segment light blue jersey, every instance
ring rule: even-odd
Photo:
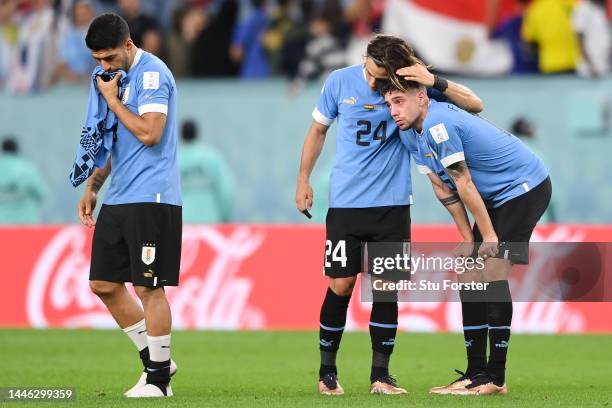
[[[177,156],[177,90],[173,76],[165,64],[158,57],[139,49],[127,74],[129,80],[122,101],[133,113],[140,115],[151,112],[157,112],[166,114],[166,124],[160,142],[155,146],[147,147],[136,138],[123,124],[119,123],[117,131],[117,137],[113,144],[111,155],[112,162],[111,183],[104,200],[105,204],[113,205],[118,204],[154,202],[176,205],[182,205],[180,186],[180,180]]]
[[[506,202],[527,192],[545,180],[549,174],[542,161],[515,136],[480,117],[469,113],[449,103],[439,103],[432,99],[423,127],[421,135],[412,129],[402,132],[402,140],[413,156],[419,172],[424,173],[435,172],[452,190],[457,191],[445,168],[455,163],[465,160],[473,181],[487,207],[492,208],[498,207]]]
[[[336,155],[330,178],[330,208],[360,208],[405,205],[412,204],[412,194],[410,172],[410,155],[400,142],[398,129],[390,115],[382,96],[368,87],[363,65],[355,65],[335,71],[326,79],[318,104],[312,113],[314,120],[329,127],[337,118]]]

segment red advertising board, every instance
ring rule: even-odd
[[[324,249],[324,230],[322,226],[274,225],[230,225],[226,226],[188,226],[184,227],[180,287],[166,289],[173,312],[174,328],[207,329],[314,329],[318,326],[319,309],[325,291],[326,281],[322,273]],[[78,226],[53,226],[49,227],[0,228],[0,236],[2,283],[0,287],[0,327],[116,327],[100,301],[90,292],[88,278],[92,231]],[[612,303],[516,302],[514,308],[513,326],[517,332],[612,332]],[[411,302],[400,304],[399,328],[409,331],[456,331],[461,325],[461,305],[454,302]],[[557,225],[538,228],[532,240],[543,242],[612,242],[612,226]],[[413,226],[413,240],[424,242],[455,242],[458,237],[453,226],[418,226]],[[366,330],[369,319],[370,303],[360,302],[357,291],[349,311],[348,328]],[[608,289],[612,282],[607,280]]]

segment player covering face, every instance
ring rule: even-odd
[[[468,367],[461,377],[447,386],[432,388],[431,393],[469,395],[506,394],[505,371],[512,315],[512,301],[507,278],[513,264],[528,264],[528,243],[535,226],[546,209],[551,197],[551,183],[542,161],[514,136],[479,117],[468,113],[451,104],[431,101],[422,85],[399,78],[379,84],[394,121],[402,131],[402,137],[411,152],[419,170],[430,178],[436,196],[449,211],[464,239],[456,251],[458,256],[482,256],[486,261],[482,272],[474,270],[458,277],[461,282],[488,282],[487,289],[483,291],[469,290],[460,291],[463,315],[463,324]],[[466,208],[472,213],[475,223],[472,230],[467,215]],[[487,362],[487,335],[489,342],[489,357]]]
[[[337,376],[336,358],[346,321],[348,307],[357,275],[361,270],[361,242],[405,242],[410,240],[410,207],[412,203],[409,154],[400,141],[397,127],[385,106],[384,98],[375,89],[377,80],[388,77],[385,62],[390,48],[410,59],[403,72],[426,86],[433,85],[432,76],[423,64],[419,65],[412,51],[402,39],[380,34],[369,43],[364,63],[334,71],[325,82],[317,105],[312,114],[313,121],[307,133],[303,148],[296,192],[296,206],[299,211],[310,210],[313,205],[313,194],[309,179],[314,166],[323,146],[329,126],[337,120],[335,161],[330,178],[330,206],[326,219],[326,238],[324,268],[329,284],[320,313],[320,334],[319,345],[321,356],[319,375],[319,393],[339,396],[344,393]],[[369,326],[373,353],[370,377],[370,392],[376,394],[401,394],[406,393],[389,374],[389,361],[394,347],[398,321],[397,302],[378,302],[375,292]],[[429,90],[442,100],[448,99],[467,109],[478,112],[482,107],[480,99],[467,89],[449,81],[446,89]]]
[[[144,370],[136,384],[124,394],[133,398],[173,396],[169,380],[178,368],[170,356],[171,338],[171,312],[163,287],[178,285],[182,223],[182,205],[177,155],[177,89],[172,73],[160,59],[136,47],[131,39],[128,25],[119,15],[103,14],[92,22],[87,32],[86,43],[93,57],[100,65],[92,74],[92,87],[90,99],[106,113],[105,124],[112,111],[117,122],[109,141],[110,156],[103,167],[96,168],[90,176],[78,208],[79,217],[84,225],[95,228],[92,245],[90,276],[90,287],[105,305],[115,320],[137,348]],[[100,190],[110,174],[113,174],[97,219],[93,215]],[[136,294],[142,305],[128,292],[124,282],[132,282]]]

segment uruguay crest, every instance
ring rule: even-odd
[[[154,262],[155,258],[155,246],[151,246],[143,245],[141,258],[144,264],[149,265],[150,265]]]

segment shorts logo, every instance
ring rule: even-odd
[[[429,129],[429,131],[432,137],[437,144],[439,144],[447,140],[449,140],[449,136],[444,124],[445,123],[441,123],[439,124],[434,126]]]
[[[149,265],[150,265],[154,262],[155,258],[155,250],[156,250],[155,246],[150,245],[148,244],[144,244],[142,248],[142,254],[141,258],[144,264]]]

